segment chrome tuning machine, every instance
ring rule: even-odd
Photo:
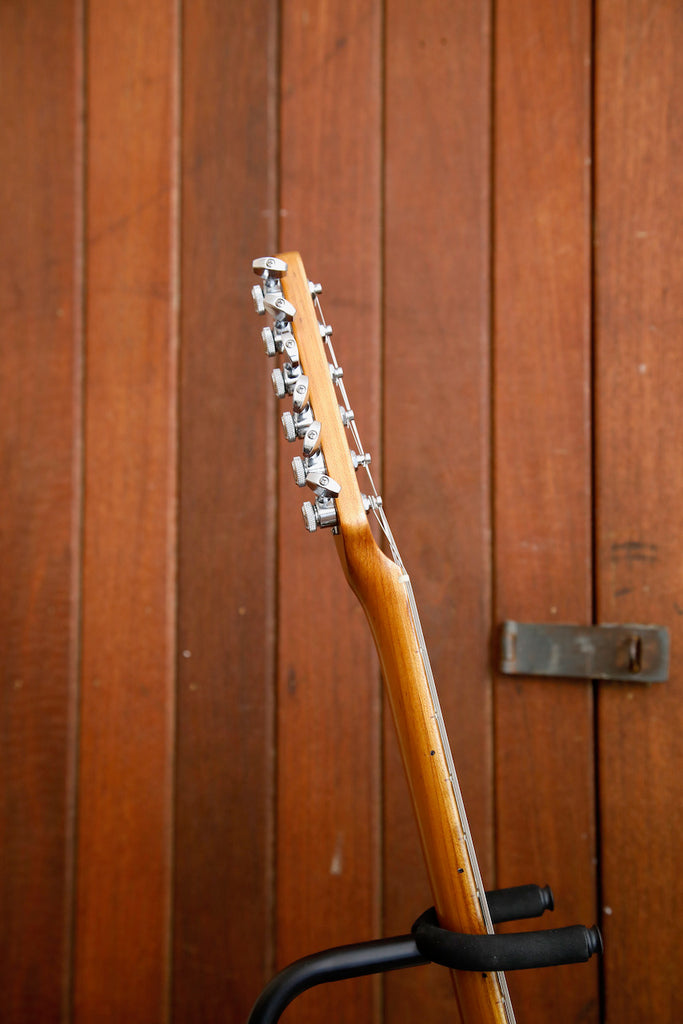
[[[308,471],[305,482],[316,494],[317,498],[329,499],[338,497],[341,490],[340,484],[323,471]]]
[[[314,420],[305,433],[303,437],[303,453],[305,457],[310,457],[320,449],[322,428],[320,421]]]
[[[285,297],[282,290],[281,279],[288,269],[286,262],[276,257],[263,257],[253,261],[252,269],[262,281],[251,289],[256,312],[261,315],[268,313],[272,318],[272,325],[264,328],[261,333],[265,351],[269,358],[281,353],[286,361],[272,371],[272,385],[277,398],[292,395],[292,410],[283,412],[281,419],[285,436],[288,441],[303,440],[303,453],[292,460],[292,468],[296,485],[310,487],[315,493],[315,500],[303,503],[302,512],[306,528],[311,532],[321,527],[338,528],[338,519],[335,501],[341,490],[340,484],[329,476],[321,446],[321,423],[315,419],[309,399],[309,380],[302,370],[298,346],[291,326],[297,310]],[[335,383],[340,383],[343,370],[335,365],[330,365],[330,376]],[[308,285],[311,297],[315,301],[322,290],[321,286],[309,280]],[[328,342],[333,328],[324,324],[319,324],[321,339]],[[345,421],[347,425],[354,414],[347,414]]]
[[[251,292],[255,310],[259,315],[263,315],[268,308],[267,299],[273,292],[281,296],[280,279],[287,270],[286,262],[276,257],[263,257],[252,260],[252,268],[255,273],[262,278],[262,285],[254,285]],[[269,349],[268,342],[264,335],[264,344],[269,355],[275,354]]]
[[[261,334],[265,351],[267,356],[272,357],[276,355],[277,351],[276,341],[271,327],[263,327]]]
[[[303,438],[314,422],[313,415],[310,405],[307,405],[300,413],[286,411],[281,415],[281,420],[286,440],[292,442],[299,438]]]
[[[338,518],[334,500],[339,496],[341,489],[340,484],[329,476],[324,469],[324,461],[320,452],[312,458],[319,459],[323,469],[312,468],[306,465],[305,485],[309,486],[315,493],[316,499],[315,503],[305,502],[302,506],[302,513],[306,527],[311,533],[319,527],[329,527],[336,528],[338,524]],[[295,475],[299,466],[295,467]]]
[[[317,528],[333,527],[337,527],[337,514],[334,502],[331,500],[327,502],[317,501],[314,504],[310,502],[305,502],[302,506],[302,513],[306,529],[310,532],[314,532]]]
[[[265,312],[265,306],[264,293],[262,289],[259,285],[254,285],[251,290],[252,299],[256,313],[262,316]]]
[[[277,291],[270,294],[266,292],[264,296],[264,310],[273,316],[276,324],[281,331],[285,323],[290,324],[296,315],[296,308],[289,302],[284,297],[281,292]]]
[[[321,452],[317,451],[312,455],[308,457],[295,456],[292,461],[292,469],[296,485],[302,487],[306,485],[308,475],[313,472],[325,473],[325,463]]]
[[[287,271],[288,267],[286,262],[276,257],[262,257],[252,260],[252,268],[255,273],[260,276],[266,281],[270,279],[279,280]]]
[[[291,394],[295,396],[295,409],[297,390],[300,381],[306,380],[306,394],[307,392],[307,378],[304,378],[298,362],[293,365],[291,362],[287,362],[280,368],[275,368],[272,372],[271,376],[273,387],[276,397],[281,398],[287,394]]]

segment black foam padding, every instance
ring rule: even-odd
[[[453,969],[484,972],[526,969],[587,961],[593,954],[602,950],[602,940],[597,927],[589,928],[579,925],[547,930],[496,935],[474,935],[451,932],[439,926],[434,909],[430,908],[414,923],[413,932],[418,950],[427,959]]]
[[[499,923],[537,917],[541,916],[546,910],[553,910],[554,902],[552,891],[549,886],[541,887],[537,885],[529,884],[509,888],[487,891],[486,898],[493,923]]]

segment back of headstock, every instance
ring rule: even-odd
[[[253,269],[261,278],[261,284],[253,287],[252,294],[257,312],[272,316],[272,325],[263,328],[262,337],[267,355],[274,358],[281,356],[280,363],[272,372],[273,389],[277,397],[292,402],[280,417],[287,442],[302,444],[291,463],[296,484],[313,490],[312,500],[303,503],[302,512],[308,531],[329,527],[336,536],[342,564],[355,589],[362,589],[364,567],[396,574],[396,567],[383,556],[375,543],[368,521],[368,512],[381,508],[381,502],[368,472],[369,494],[363,494],[358,483],[357,470],[368,467],[371,457],[363,450],[331,339],[332,329],[325,323],[318,298],[321,288],[308,279],[301,257],[296,251],[253,260]]]

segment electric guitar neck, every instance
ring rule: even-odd
[[[271,315],[273,323],[261,332],[268,356],[284,356],[271,376],[277,397],[291,397],[291,407],[281,417],[286,440],[299,443],[301,450],[292,460],[296,483],[313,491],[302,510],[305,524],[310,532],[327,528],[333,534],[344,573],[365,612],[377,648],[412,800],[438,920],[445,929],[478,935],[494,932],[409,578],[399,554],[369,468],[370,458],[364,451],[318,297],[319,288],[309,281],[300,254],[292,252],[253,261],[254,269],[263,281],[252,290],[256,308]],[[463,1019],[470,1024],[514,1024],[514,1017],[504,973],[453,971],[454,986]],[[374,539],[368,518],[375,515],[392,557],[387,557]]]
[[[450,966],[462,1020],[468,1024],[514,1024],[515,1019],[503,970],[585,962],[603,949],[599,928],[582,926],[494,935],[490,907],[495,909],[497,922],[539,916],[553,905],[551,890],[531,885],[485,894],[409,577],[393,537],[354,418],[318,295],[321,288],[309,281],[298,252],[254,260],[253,268],[263,281],[251,291],[257,311],[271,314],[272,324],[261,331],[267,355],[282,358],[271,374],[276,396],[291,399],[291,406],[281,416],[286,440],[302,445],[292,464],[296,483],[313,491],[301,508],[307,530],[328,529],[334,537],[343,570],[366,615],[378,652],[410,790],[435,907],[416,922],[414,942],[407,953]],[[251,1013],[250,1024],[274,1021],[275,1007],[283,1007],[292,994],[288,968],[265,989]],[[293,964],[298,985],[313,985],[320,956],[329,970],[329,952]],[[375,518],[391,557],[376,544],[369,517]],[[340,947],[343,976],[349,976],[346,955],[358,947]],[[372,965],[381,970],[382,957]]]

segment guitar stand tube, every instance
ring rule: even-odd
[[[414,923],[411,934],[336,947],[299,959],[279,972],[262,991],[251,1012],[247,1024],[275,1024],[288,1005],[301,993],[320,984],[434,962],[458,970],[487,971],[504,971],[582,962],[602,951],[602,939],[598,927],[572,926],[556,929],[495,935],[488,934],[476,935],[452,932],[439,926],[434,909],[430,908]],[[549,886],[526,885],[487,892],[486,897],[493,923],[498,923],[536,917],[553,908],[553,897]]]

